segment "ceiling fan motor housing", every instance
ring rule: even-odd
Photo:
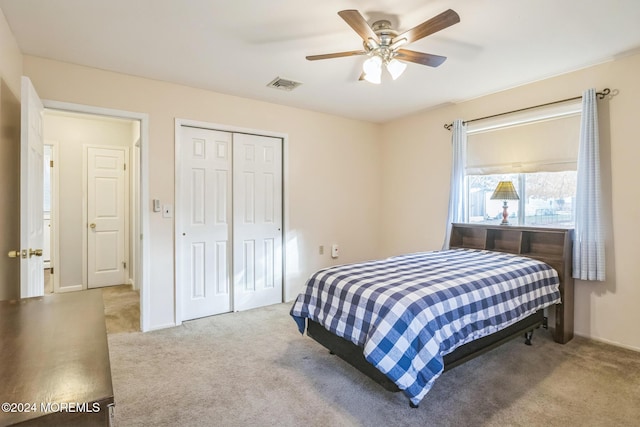
[[[374,22],[371,27],[373,31],[378,37],[378,41],[369,38],[363,42],[365,49],[369,55],[374,54],[379,55],[383,60],[388,61],[394,56],[395,49],[391,47],[393,40],[398,34],[395,30],[392,29],[390,21],[386,20],[380,20]]]

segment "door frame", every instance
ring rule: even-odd
[[[149,209],[145,209],[145,202],[149,200],[149,115],[145,113],[133,112],[124,110],[112,109],[58,101],[42,99],[45,109],[97,115],[131,120],[140,122],[140,152],[138,168],[140,180],[136,183],[138,187],[132,209],[137,210],[140,223],[140,228],[139,232],[141,257],[135,257],[135,282],[140,291],[140,328],[142,332],[149,331],[151,307],[149,280],[150,263],[149,232]],[[143,235],[148,237],[143,239]]]
[[[88,161],[88,149],[92,148],[112,150],[124,150],[125,165],[130,165],[131,161],[130,154],[130,147],[126,146],[83,144],[82,148],[83,152],[83,180],[82,185],[83,201],[82,212],[83,224],[88,224]],[[130,166],[125,170],[124,197],[124,216],[125,220],[124,231],[124,259],[128,266],[127,270],[130,271],[131,262],[130,245],[131,216],[130,215],[131,204],[130,197],[131,186],[130,182],[131,178],[131,168]],[[88,262],[89,258],[88,243],[88,231],[86,225],[82,230],[82,265],[83,289],[90,289],[88,282]]]
[[[60,292],[59,285],[60,260],[59,255],[60,251],[58,233],[60,225],[59,222],[59,194],[60,190],[59,185],[59,142],[56,140],[45,139],[43,144],[51,146],[52,158],[54,167],[51,170],[51,210],[50,212],[51,218],[50,222],[51,226],[51,246],[50,250],[51,256],[51,260],[50,267],[53,272],[50,277],[54,294]]]
[[[182,213],[178,207],[178,202],[181,198],[181,167],[180,163],[182,143],[180,130],[182,126],[186,126],[218,131],[248,134],[278,138],[282,138],[282,259],[282,301],[285,301],[287,285],[286,254],[286,246],[289,227],[288,218],[288,209],[289,205],[288,194],[288,175],[288,135],[284,133],[240,127],[186,119],[176,118],[174,130],[175,146],[175,183],[174,187],[175,193],[174,226],[174,257],[175,277],[174,282],[175,314],[175,326],[181,325],[183,321],[182,312],[182,289],[179,282],[182,272],[180,267],[181,251],[181,246],[176,243],[180,241],[180,234],[178,225],[182,219]]]

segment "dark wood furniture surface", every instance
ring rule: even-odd
[[[572,262],[572,247],[573,229],[508,226],[479,224],[456,224],[452,225],[450,248],[480,249],[517,254],[543,261],[555,269],[559,273],[562,303],[556,305],[550,314],[555,315],[555,326],[551,326],[553,337],[556,342],[564,344],[573,337],[573,279],[571,274]],[[390,391],[398,391],[397,386],[364,358],[362,348],[328,331],[320,324],[308,319],[307,335]],[[445,371],[484,353],[501,344],[547,323],[541,309],[536,313],[500,331],[461,346],[454,351],[444,356]]]
[[[22,405],[23,412],[0,412],[0,425],[49,426],[53,425],[80,426],[109,425],[111,412],[114,401],[102,295],[101,289],[15,300],[0,301],[0,401]],[[35,405],[35,411],[24,412],[25,404]],[[70,403],[73,409],[66,411],[60,410]],[[48,405],[52,412],[43,411]]]

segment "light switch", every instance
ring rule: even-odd
[[[163,218],[172,218],[173,208],[172,210],[172,205],[163,205],[162,210],[162,214]]]

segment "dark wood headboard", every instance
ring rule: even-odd
[[[572,275],[572,252],[573,230],[560,228],[527,227],[504,225],[470,224],[453,223],[450,239],[450,248],[461,248],[480,249],[517,254],[545,262],[555,269],[559,273],[562,303],[556,305],[554,313],[555,321],[550,324],[555,342],[564,344],[573,338],[574,318],[574,281]]]

